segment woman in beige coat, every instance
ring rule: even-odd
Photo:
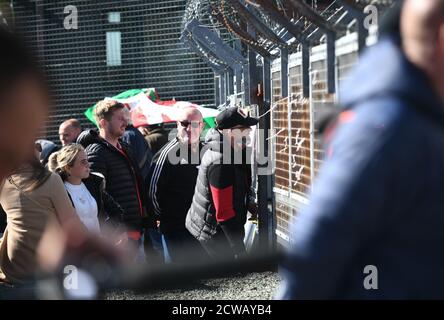
[[[76,214],[59,175],[47,171],[34,157],[30,161],[22,166],[6,179],[0,193],[0,203],[7,215],[7,226],[0,244],[0,281],[12,284],[20,284],[28,282],[38,268],[37,253],[38,247],[47,228],[52,225],[68,225],[78,231],[73,231],[81,237],[86,231]]]

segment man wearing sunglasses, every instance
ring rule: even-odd
[[[186,221],[186,227],[201,243],[209,255],[213,258],[227,257],[236,258],[245,253],[244,238],[244,227],[247,217],[247,210],[255,214],[254,196],[251,192],[251,150],[248,145],[251,127],[257,124],[258,120],[250,116],[236,107],[231,107],[220,113],[216,118],[217,128],[207,135],[206,144],[207,151],[203,155],[192,205],[188,213]]]
[[[160,230],[163,236],[165,257],[170,259],[174,263],[185,263],[205,256],[205,252],[200,245],[185,228],[185,218],[191,204],[200,163],[200,152],[202,148],[200,137],[204,126],[202,115],[199,110],[193,107],[187,107],[182,110],[177,122],[178,136],[168,143],[154,156],[147,182],[149,186],[149,196],[153,211],[160,220]]]

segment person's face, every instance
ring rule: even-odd
[[[249,142],[250,138],[251,129],[252,128],[248,127],[237,126],[227,130],[227,133],[232,146],[235,150],[240,150],[246,148]]]
[[[198,143],[200,138],[201,133],[203,129],[203,121],[200,115],[196,114],[189,113],[185,113],[180,116],[177,122],[178,136],[181,141],[185,143],[192,144]]]
[[[38,132],[42,127],[48,111],[48,105],[49,101],[46,92],[41,85],[34,79],[30,77],[24,77],[6,92],[0,94],[0,108],[1,112],[0,121],[0,179],[4,178],[8,173],[27,159],[30,150],[29,146],[34,144],[35,139]]]
[[[109,121],[105,120],[106,124],[106,129],[110,135],[111,135],[117,138],[120,138],[124,133],[128,124],[125,110],[123,108],[114,111],[110,120]]]
[[[70,176],[79,179],[85,179],[89,177],[90,171],[90,165],[87,159],[87,155],[84,151],[80,151],[75,158],[74,162],[72,166],[68,166],[66,169]]]
[[[80,131],[79,129],[69,125],[64,125],[62,124],[59,130],[59,137],[62,144],[62,146],[64,146],[68,144],[76,142],[77,138],[81,132]]]

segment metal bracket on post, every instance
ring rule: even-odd
[[[260,120],[259,124],[261,129],[259,142],[263,150],[264,159],[267,159],[267,163],[262,165],[261,167],[269,168],[270,162],[269,134],[271,127],[271,115],[270,111],[271,103],[271,61],[269,57],[263,57],[263,100],[261,114],[266,114]],[[268,249],[274,250],[276,245],[275,226],[275,213],[273,209],[270,213],[268,207],[269,201],[273,202],[273,194],[272,190],[273,186],[273,175],[268,174],[263,176],[263,172],[258,178],[259,182],[259,195],[267,199],[259,199],[258,204],[259,212],[267,212],[267,235]]]
[[[215,74],[214,81],[215,91],[214,89],[215,95],[215,105],[218,106],[221,104],[220,93],[220,79],[217,74],[216,72]]]
[[[201,53],[200,54],[209,65],[212,66],[219,75],[220,79],[219,84],[219,100],[220,104],[225,104],[228,95],[233,92],[232,77],[227,71],[229,68],[238,76],[246,69],[247,61],[238,50],[232,48],[223,42],[215,32],[204,26],[200,26],[198,19],[193,19],[188,23],[184,29],[181,39],[197,52],[202,50],[211,55],[224,64],[220,66],[218,66],[213,63]],[[201,50],[197,50],[200,46]]]
[[[233,95],[234,93],[234,73],[231,68],[230,68],[227,73],[227,89],[228,95]]]
[[[302,53],[301,51],[302,57],[301,73],[302,75],[302,85],[303,97],[305,98],[309,98],[310,92],[310,49],[308,45],[304,43],[302,45]]]
[[[309,20],[314,24],[326,32],[329,31],[334,32],[332,33],[345,32],[346,28],[340,25],[334,25],[328,21],[317,12],[311,7],[302,0],[288,0],[287,2],[292,6],[294,10],[298,12]]]
[[[226,98],[225,81],[225,75],[224,73],[220,73],[219,78],[220,76],[220,104],[222,105],[226,103]]]
[[[223,42],[223,41],[215,32],[204,26],[200,26],[198,19],[194,19],[186,25],[185,30],[188,30],[193,37],[194,41],[199,42],[200,45],[205,48],[205,50],[210,52],[220,60],[226,63],[231,69],[235,71],[240,69],[248,63],[243,56],[236,50],[235,50]]]
[[[276,44],[283,46],[287,46],[286,42],[285,42],[277,35],[251,11],[248,7],[244,5],[238,0],[226,0],[226,2],[230,4],[233,8],[237,10],[239,15],[242,16],[245,21],[248,21],[248,24],[252,26],[258,32],[263,36],[271,41]]]
[[[339,32],[346,31],[344,27],[340,25],[335,25],[328,21],[304,2],[300,0],[288,0],[289,4],[293,6],[294,10],[299,12],[303,15],[315,25],[327,36],[327,57],[326,61],[327,67],[327,73],[328,93],[335,93],[335,61],[334,57],[335,53],[335,46],[336,34]],[[310,69],[308,61],[309,59],[309,47],[302,43],[302,63],[303,85],[303,89],[304,97],[308,97],[309,93],[307,89],[307,69]],[[307,38],[306,34],[304,38]]]
[[[335,73],[336,62],[335,51],[336,53],[335,44],[336,36],[333,32],[328,32],[327,35],[327,59],[326,57],[327,63],[327,85],[328,93],[331,94],[336,92],[336,82],[335,78],[336,72]]]
[[[286,49],[281,49],[281,89],[282,95],[281,93],[282,98],[288,97],[289,93],[289,89],[288,87],[289,83],[288,70],[288,50]]]
[[[249,72],[250,66],[243,68],[243,72],[244,96],[243,98],[244,106],[250,105],[250,70]]]
[[[224,78],[225,84],[224,88],[225,90],[225,94],[226,100],[225,105],[228,105],[228,100],[229,102],[228,97],[230,96],[229,89],[229,75],[228,70],[224,72]]]
[[[188,31],[184,31],[180,37],[180,41],[186,45],[195,53],[201,57],[208,66],[212,68],[215,73],[219,73],[223,71],[226,67],[226,65],[221,65],[217,64],[212,61],[202,52],[197,43],[193,41],[192,36]]]
[[[263,57],[263,100],[266,102],[270,103],[271,99],[271,61],[269,57]]]
[[[369,34],[367,28],[365,28],[364,23],[365,16],[364,12],[364,8],[348,0],[337,0],[347,11],[354,19],[356,19],[358,35],[358,52],[361,52],[366,46],[366,40]]]

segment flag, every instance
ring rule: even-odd
[[[206,108],[189,102],[172,100],[164,101],[160,100],[155,89],[151,88],[149,89],[134,89],[128,90],[110,98],[104,98],[107,99],[114,100],[126,105],[130,111],[131,117],[134,127],[171,122],[176,122],[181,109],[189,106],[197,108],[202,114],[206,128],[215,128],[215,118],[219,112],[218,110],[211,108]],[[92,105],[85,112],[86,117],[97,126],[94,116],[94,109],[96,105]]]

